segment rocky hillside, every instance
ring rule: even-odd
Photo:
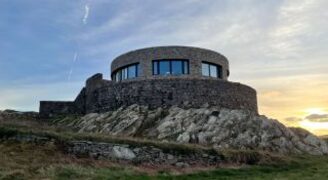
[[[224,149],[263,150],[284,153],[303,153],[317,155],[328,154],[328,148],[325,142],[307,131],[299,128],[288,128],[276,120],[270,119],[264,116],[260,116],[247,111],[239,110],[222,109],[214,107],[210,107],[194,109],[182,109],[178,107],[172,107],[168,109],[164,109],[160,108],[151,110],[143,106],[133,105],[126,108],[121,108],[116,111],[101,114],[93,113],[77,119],[68,118],[57,120],[54,124],[58,126],[64,126],[79,132],[88,132],[99,133],[117,136],[126,136],[144,138],[169,142],[188,143],[196,143],[213,147],[220,150]]]

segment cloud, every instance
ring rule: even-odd
[[[73,58],[73,62],[75,62],[76,61],[78,57],[78,53],[76,51]]]
[[[90,9],[88,4],[86,4],[85,7],[85,11],[84,16],[82,22],[83,20],[83,24],[87,24],[88,16],[89,18],[89,13]]]
[[[68,75],[68,81],[70,81],[73,71],[73,69],[71,68]]]
[[[299,122],[303,120],[302,118],[296,117],[288,117],[284,119],[286,122],[291,123]]]
[[[71,77],[73,72],[73,68],[75,65],[76,60],[77,62],[78,57],[78,53],[76,52],[75,51],[73,59],[73,63],[70,69],[68,76],[68,81],[72,80],[71,79]]]
[[[306,116],[305,120],[306,119],[312,122],[328,122],[328,114],[313,114]]]

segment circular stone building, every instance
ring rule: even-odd
[[[60,114],[84,114],[94,112],[104,112],[113,110],[134,104],[144,105],[150,108],[156,108],[160,107],[167,108],[171,106],[179,106],[183,108],[194,108],[215,106],[232,109],[242,109],[251,111],[257,113],[257,104],[256,91],[252,88],[248,86],[228,81],[229,73],[229,63],[226,57],[214,51],[195,47],[173,46],[166,46],[162,47],[154,47],[136,50],[124,54],[114,59],[111,65],[111,80],[107,80],[103,79],[102,74],[96,74],[88,79],[85,86],[75,100],[70,102],[56,101],[40,101],[40,114],[43,116],[50,116]]]

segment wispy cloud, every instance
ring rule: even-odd
[[[315,122],[328,122],[328,114],[310,114],[312,115],[308,115],[306,118],[307,120]]]
[[[88,22],[89,13],[90,9],[88,4],[87,3],[84,7],[85,11],[84,16],[82,21],[84,22],[82,23],[86,25]]]
[[[73,68],[75,65],[76,60],[77,62],[78,57],[78,53],[76,52],[75,51],[72,64],[68,75],[68,78],[67,78],[69,82],[71,79],[71,77],[73,73]]]
[[[78,53],[76,52],[75,51],[73,59],[73,63],[76,62],[76,61],[78,57]]]
[[[73,71],[73,69],[71,68],[68,75],[68,81],[70,81]]]
[[[97,72],[108,74],[110,61],[116,56],[127,51],[147,46],[170,45],[185,45],[198,46],[215,50],[223,54],[229,59],[231,70],[230,81],[237,81],[250,85],[257,90],[260,112],[272,117],[283,120],[295,116],[288,121],[296,121],[307,116],[301,110],[312,107],[328,107],[327,95],[322,93],[328,91],[327,75],[326,70],[328,66],[327,60],[328,54],[327,48],[328,42],[327,34],[328,30],[328,13],[325,9],[328,5],[328,0],[301,0],[297,1],[279,0],[272,1],[252,0],[205,0],[181,0],[177,1],[159,0],[134,0],[116,1],[100,0],[94,1],[85,0],[81,1],[66,1],[64,6],[56,2],[47,4],[47,11],[42,10],[42,16],[37,12],[30,10],[34,17],[17,14],[13,14],[11,9],[7,7],[10,16],[29,22],[51,22],[55,19],[57,32],[48,32],[44,27],[54,30],[53,23],[43,24],[36,29],[28,31],[30,26],[23,26],[28,30],[22,31],[19,23],[9,24],[8,18],[0,19],[0,27],[13,27],[24,34],[14,42],[5,35],[1,35],[0,48],[5,49],[12,49],[23,57],[11,69],[16,69],[28,58],[33,60],[38,58],[41,63],[45,57],[51,55],[56,58],[49,60],[43,65],[52,70],[52,75],[58,75],[60,69],[60,80],[79,80],[83,82],[87,76]],[[17,42],[27,42],[31,44],[43,44],[50,41],[49,47],[43,49],[39,56],[27,51],[26,44],[22,44],[21,51],[16,50]],[[8,61],[0,61],[1,69],[12,60],[19,58],[9,55],[6,50],[0,54],[0,58]],[[24,40],[39,29],[48,33],[41,36],[46,38],[38,43],[34,42],[37,36],[31,37],[28,42]],[[0,77],[13,77],[10,73],[0,70]],[[64,37],[57,41],[57,46],[53,46],[54,40],[58,40],[57,33]],[[31,72],[22,72],[26,74],[32,74],[28,78],[36,79]],[[39,21],[39,17],[48,17],[46,21]],[[78,51],[71,60],[71,54]],[[78,70],[80,76],[73,76]],[[44,75],[40,73],[38,81]],[[46,16],[50,11],[52,16]],[[39,64],[34,62],[25,64]],[[18,35],[14,32],[13,37]],[[73,45],[78,43],[79,47]],[[29,70],[34,68],[23,68]],[[54,55],[64,55],[59,57]]]

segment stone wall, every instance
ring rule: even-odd
[[[56,115],[85,114],[86,110],[86,88],[83,88],[80,92],[76,99],[73,101],[40,101],[40,107],[39,111],[40,117],[51,117]]]
[[[153,77],[152,70],[152,60],[173,59],[189,59],[189,74],[186,76],[195,77],[202,77],[202,67],[201,65],[203,61],[212,63],[217,64],[222,66],[222,79],[227,80],[228,76],[227,72],[229,71],[229,63],[226,57],[217,52],[211,50],[193,47],[179,46],[163,46],[161,47],[154,47],[141,49],[132,51],[124,54],[114,59],[111,65],[111,73],[115,72],[118,69],[130,64],[139,63],[140,70],[138,79],[141,78],[148,78]]]
[[[95,112],[103,112],[115,110],[123,106],[128,106],[134,104],[148,106],[151,108],[177,106],[184,108],[195,108],[207,106],[216,106],[231,109],[243,109],[258,113],[256,92],[253,88],[239,83],[234,83],[218,79],[214,79],[191,77],[187,77],[181,78],[173,76],[145,78],[136,79],[119,82],[115,82],[103,79],[102,74],[96,74],[88,79],[86,83],[86,87],[81,90],[75,101],[70,102],[54,101],[40,101],[40,116],[47,117],[54,115],[67,114],[85,114]]]
[[[74,102],[70,101],[40,101],[40,110],[39,108],[40,117],[51,117],[55,115],[70,114],[75,114]]]
[[[252,111],[257,113],[257,102],[256,91],[250,87],[238,83],[234,83],[217,79],[187,78],[178,78],[171,76],[173,77],[151,78],[118,82],[114,82],[108,83],[101,87],[96,89],[87,87],[87,89],[93,89],[93,91],[88,91],[86,98],[86,113],[99,112],[104,112],[118,109],[119,107],[137,104],[147,106],[151,108],[164,107],[169,107],[175,105],[186,108],[191,107],[216,106],[231,109],[243,109]]]

